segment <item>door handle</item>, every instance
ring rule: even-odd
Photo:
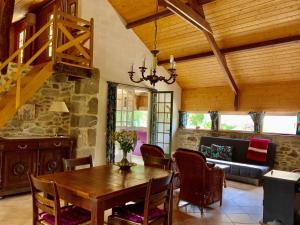
[[[22,150],[26,149],[28,146],[27,144],[23,145],[18,145],[18,148]]]

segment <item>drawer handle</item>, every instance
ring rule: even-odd
[[[18,145],[18,148],[23,150],[27,148],[29,146],[25,144],[26,145]]]
[[[60,142],[55,142],[53,143],[55,147],[60,147],[62,143]]]

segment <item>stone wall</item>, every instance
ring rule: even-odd
[[[71,100],[71,117],[70,132],[71,136],[77,137],[77,156],[80,157],[85,156],[91,154],[95,159],[96,135],[96,127],[98,120],[97,113],[98,115],[98,104],[99,82],[97,79],[84,79],[75,83],[75,89],[72,95]]]
[[[67,76],[58,74],[52,76],[26,104],[35,104],[35,119],[26,121],[19,118],[17,113],[4,127],[0,128],[0,136],[4,137],[19,136],[25,137],[38,136],[54,136],[57,130],[58,133],[76,138],[77,142],[76,154],[79,156],[95,154],[96,144],[96,127],[98,120],[97,114],[98,112],[98,107],[99,77],[96,76],[92,79],[84,79],[76,81],[68,81]],[[49,112],[49,108],[53,101],[64,101],[69,109],[69,113],[63,113]]]
[[[289,171],[296,168],[300,168],[300,137],[291,135],[278,135],[270,134],[254,135],[253,133],[233,132],[224,131],[214,132],[206,130],[178,129],[175,135],[174,142],[175,148],[186,148],[196,150],[198,149],[201,136],[210,136],[235,138],[248,139],[252,137],[266,138],[271,140],[272,142],[276,144],[276,152],[275,163],[274,168],[276,169]]]

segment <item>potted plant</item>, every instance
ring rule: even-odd
[[[115,165],[117,165],[122,169],[129,169],[133,164],[128,161],[127,156],[128,153],[134,150],[137,140],[137,136],[136,131],[130,130],[121,130],[119,131],[115,131],[113,134],[113,140],[116,142],[118,142],[123,153],[123,157],[121,161],[120,162]]]

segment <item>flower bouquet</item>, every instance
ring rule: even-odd
[[[136,131],[128,130],[122,130],[118,131],[115,131],[113,134],[113,140],[116,142],[118,142],[123,153],[123,157],[121,161],[115,164],[117,165],[121,168],[119,169],[129,169],[132,165],[136,165],[134,164],[129,162],[127,158],[127,154],[132,151],[134,150],[137,140],[137,136]]]

